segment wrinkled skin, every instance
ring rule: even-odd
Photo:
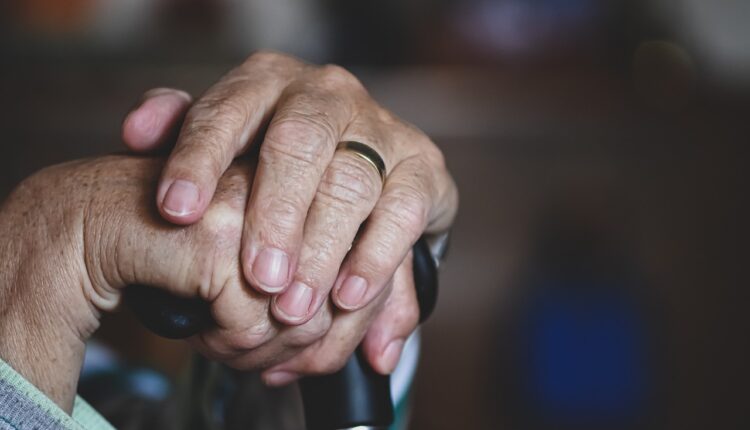
[[[235,368],[265,370],[282,363],[294,363],[294,374],[282,375],[283,383],[302,374],[328,373],[340,368],[359,342],[373,320],[379,329],[366,332],[372,346],[380,344],[378,339],[393,339],[395,330],[405,337],[417,324],[418,312],[411,276],[410,258],[386,285],[386,292],[357,312],[335,313],[333,304],[326,302],[315,316],[304,324],[289,326],[278,323],[270,313],[271,297],[248,287],[239,258],[247,198],[255,169],[249,161],[235,162],[219,180],[216,192],[202,219],[186,228],[163,221],[153,204],[156,184],[164,163],[162,159],[118,156],[71,162],[48,168],[25,180],[2,205],[0,219],[0,356],[67,411],[71,410],[86,341],[98,327],[101,313],[118,307],[123,286],[136,283],[150,285],[184,296],[198,296],[209,302],[218,326],[189,340],[200,351]]]
[[[212,199],[216,183],[233,159],[249,151],[258,150],[258,168],[245,210],[240,257],[243,273],[251,288],[272,296],[271,311],[276,321],[288,325],[305,324],[332,302],[340,310],[358,313],[370,303],[386,300],[394,273],[409,271],[409,251],[422,233],[444,233],[452,223],[458,207],[458,193],[440,150],[424,133],[378,104],[354,75],[337,65],[313,65],[280,53],[262,51],[252,55],[220,79],[195,101],[186,92],[167,88],[150,89],[123,122],[123,140],[131,151],[145,152],[166,148],[171,152],[156,189],[155,204],[164,220],[184,226],[200,220]],[[396,329],[383,320],[371,322],[370,330],[377,333],[389,332],[390,337],[367,335],[364,346],[368,360],[379,372],[388,373],[396,366],[403,344],[413,327],[406,321]],[[338,142],[353,140],[367,144],[382,157],[388,174],[384,184],[377,170],[350,151],[337,149]],[[291,361],[276,367],[275,383],[291,382],[295,373],[306,371],[298,362]],[[395,316],[409,313],[411,308],[394,309]]]

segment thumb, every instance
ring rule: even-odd
[[[234,278],[240,279],[239,252],[245,202],[252,172],[248,164],[232,166],[221,180],[215,199],[203,219],[194,225],[181,227],[163,221],[153,206],[154,185],[163,165],[163,160],[125,157],[109,157],[101,161],[100,173],[85,224],[84,241],[87,268],[92,281],[94,304],[103,311],[114,308],[119,300],[119,289],[130,284],[141,284],[162,288],[176,295],[187,297],[200,297],[210,302],[219,295],[223,286],[232,283]]]
[[[149,152],[159,149],[168,143],[171,136],[176,136],[178,128],[192,102],[192,97],[184,91],[168,88],[156,88],[148,91],[143,95],[140,104],[128,113],[122,124],[122,138],[127,148],[135,152]]]

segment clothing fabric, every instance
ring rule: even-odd
[[[72,414],[69,415],[4,361],[0,360],[0,430],[115,430],[112,426],[85,401],[81,397],[76,397]]]
[[[0,360],[0,430],[114,430],[113,426],[91,406],[79,396],[76,397],[72,414],[69,415],[4,361]],[[391,387],[395,410],[395,421],[389,430],[401,430],[408,427],[410,404],[410,392],[418,361],[420,346],[418,329],[407,341],[400,361],[391,378]],[[97,351],[102,352],[94,345],[87,350],[82,377],[104,370],[103,360],[94,360]],[[285,401],[281,406],[284,411],[283,415],[287,421],[296,411],[302,421],[301,404],[296,406]],[[263,408],[278,412],[282,409],[268,408],[268,402],[263,402],[262,397],[256,394],[252,400],[262,403]],[[110,365],[118,363],[109,357]],[[291,428],[299,428],[299,423]],[[258,386],[265,389],[258,381]],[[277,388],[274,393],[280,393]]]

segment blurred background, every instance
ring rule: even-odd
[[[317,63],[335,62],[353,70],[379,102],[427,132],[442,148],[461,191],[462,202],[448,259],[441,271],[441,297],[437,311],[423,329],[423,354],[415,389],[413,429],[747,428],[750,423],[747,272],[747,151],[750,100],[750,2],[727,0],[429,0],[361,2],[337,0],[5,0],[0,5],[0,196],[5,196],[17,182],[40,167],[66,160],[121,150],[120,122],[145,90],[158,86],[182,87],[196,96],[256,49],[277,49]],[[147,335],[125,311],[109,317],[98,337],[130,360],[174,376],[185,363],[186,347]]]

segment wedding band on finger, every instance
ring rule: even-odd
[[[369,164],[376,170],[383,184],[385,183],[386,175],[386,169],[384,160],[375,149],[363,143],[356,141],[343,141],[338,143],[337,150],[348,150],[367,162]]]

